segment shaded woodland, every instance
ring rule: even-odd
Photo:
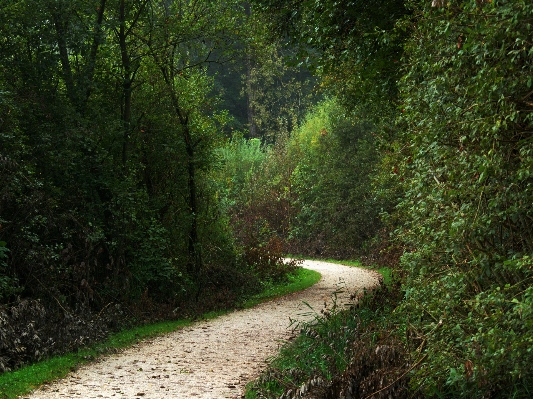
[[[265,241],[246,247],[235,239],[228,214],[224,212],[219,194],[225,184],[216,177],[221,161],[220,152],[233,132],[248,125],[248,109],[258,109],[258,95],[250,97],[244,87],[255,90],[258,79],[268,79],[273,89],[267,93],[278,98],[275,118],[264,110],[254,121],[258,132],[273,131],[284,110],[275,89],[283,80],[296,79],[297,72],[280,74],[279,47],[262,41],[263,34],[242,2],[202,1],[101,0],[47,1],[4,1],[1,6],[0,81],[0,348],[0,371],[6,371],[55,353],[74,350],[127,325],[178,317],[192,317],[204,311],[229,307],[273,281],[283,279],[292,268],[280,262],[280,247]],[[259,72],[260,66],[269,62],[274,66]]]
[[[533,146],[533,4],[519,0],[342,0],[168,1],[84,0],[62,1],[5,1],[1,8],[0,81],[0,370],[9,370],[49,354],[73,349],[128,324],[188,315],[230,304],[291,272],[279,259],[283,252],[317,257],[354,258],[394,269],[394,283],[366,299],[362,310],[340,316],[339,329],[330,335],[356,340],[346,352],[349,360],[342,368],[331,359],[332,376],[307,381],[308,397],[464,397],[525,398],[531,396],[533,351]],[[46,320],[54,320],[62,334],[47,332]],[[275,396],[293,397],[298,390],[288,388]],[[305,332],[314,339],[322,333]]]

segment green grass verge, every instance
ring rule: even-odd
[[[289,390],[296,392],[303,384],[313,378],[319,377],[325,381],[331,381],[333,377],[340,376],[346,370],[352,360],[355,353],[355,341],[362,338],[361,331],[369,342],[380,333],[374,328],[365,331],[366,326],[373,325],[386,325],[386,319],[390,318],[393,307],[387,306],[379,309],[367,307],[363,304],[362,308],[336,311],[328,316],[317,315],[315,321],[302,326],[302,333],[292,341],[282,346],[279,352],[270,362],[267,369],[262,373],[258,379],[247,384],[245,394],[245,399],[270,398],[278,398],[285,392]]]
[[[340,260],[325,258],[327,259],[312,258],[308,258],[294,255],[289,255],[286,257],[297,259],[301,259],[314,260],[343,265],[348,266],[364,268],[377,271],[383,276],[383,281],[384,285],[388,285],[392,283],[393,279],[392,273],[393,269],[386,267],[373,267],[363,266],[360,261],[356,260]]]
[[[352,342],[358,327],[359,319],[345,312],[337,312],[327,319],[317,315],[316,323],[311,329],[303,325],[303,332],[293,341],[281,347],[279,354],[271,362],[268,369],[259,379],[248,384],[245,393],[245,399],[255,399],[259,397],[278,398],[289,388],[294,391],[298,389],[303,382],[314,376],[319,376],[327,381],[333,377],[333,373],[341,373],[348,365],[350,359],[346,349]]]
[[[294,390],[298,389],[303,382],[314,376],[319,376],[327,380],[331,379],[334,374],[341,373],[349,363],[350,357],[348,349],[355,338],[359,323],[364,323],[384,317],[392,309],[381,309],[377,312],[366,309],[364,304],[362,308],[357,311],[358,317],[349,311],[336,311],[328,317],[318,316],[312,326],[304,327],[305,333],[300,334],[294,341],[283,346],[277,356],[272,359],[268,369],[259,379],[248,384],[245,394],[245,399],[255,399],[259,397],[277,398],[289,387]],[[363,267],[359,261],[351,260],[317,259],[305,258],[311,260],[316,260],[349,266],[366,268],[377,271],[382,274],[385,287],[393,282],[392,268]],[[289,257],[303,259],[302,257],[291,256]]]
[[[128,330],[123,331],[112,335],[105,341],[94,345],[88,348],[81,349],[76,352],[54,357],[22,368],[13,372],[4,373],[0,375],[0,398],[5,399],[13,399],[19,396],[27,393],[36,387],[43,384],[65,376],[77,367],[94,359],[103,354],[110,353],[118,349],[125,348],[144,339],[174,331],[185,326],[192,324],[191,320],[180,320],[176,321],[162,322],[150,325],[141,326]]]
[[[295,275],[290,275],[287,283],[268,286],[264,291],[243,302],[243,308],[250,308],[260,303],[294,292],[300,291],[312,286],[319,281],[321,277],[320,273],[308,269],[300,268]]]
[[[112,353],[119,349],[128,347],[142,340],[174,331],[194,323],[189,319],[183,320],[171,321],[142,326],[120,332],[112,335],[104,342],[77,351],[77,352],[55,357],[22,368],[16,371],[0,374],[0,399],[14,399],[29,392],[39,386],[57,379],[62,378],[82,364],[89,362],[102,355]],[[318,282],[321,277],[319,273],[306,269],[300,268],[295,275],[289,276],[289,281],[275,285],[270,285],[262,292],[252,297],[243,303],[242,307],[249,308],[268,300],[307,288]],[[202,319],[213,319],[232,310],[211,312],[203,314]]]

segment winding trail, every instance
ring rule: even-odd
[[[261,304],[251,309],[233,312],[215,319],[200,322],[167,335],[144,341],[115,355],[108,356],[82,367],[65,378],[40,388],[32,394],[22,397],[36,399],[63,398],[179,398],[203,398],[208,399],[241,398],[246,384],[257,376],[265,367],[266,360],[277,353],[280,346],[295,335],[290,326],[292,320],[302,321],[312,319],[314,314],[303,302],[307,303],[317,312],[332,305],[331,293],[342,288],[345,292],[337,296],[337,304],[348,302],[351,294],[378,284],[378,274],[372,271],[317,261],[305,261],[303,267],[321,272],[322,278],[320,282],[306,290]]]

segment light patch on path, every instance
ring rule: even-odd
[[[261,304],[251,309],[233,312],[212,320],[200,322],[172,333],[142,342],[116,355],[108,356],[81,367],[66,378],[44,386],[25,398],[39,399],[62,398],[198,398],[206,399],[241,398],[247,383],[257,377],[266,365],[266,359],[276,354],[282,344],[294,335],[290,325],[292,320],[305,321],[315,317],[304,301],[317,312],[324,308],[325,303],[331,308],[331,295],[334,291],[343,290],[337,297],[337,304],[347,303],[351,294],[378,285],[378,273],[368,270],[315,261],[305,261],[303,267],[321,272],[322,278],[320,282],[306,290]]]

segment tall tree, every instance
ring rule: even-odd
[[[203,266],[202,253],[202,241],[199,235],[198,219],[200,214],[198,192],[198,171],[205,167],[206,150],[209,151],[210,144],[214,138],[212,129],[209,125],[209,116],[205,113],[209,100],[208,94],[209,86],[205,68],[209,62],[223,62],[228,55],[224,50],[229,50],[227,44],[233,39],[235,30],[242,23],[243,13],[238,3],[209,1],[195,1],[188,3],[178,1],[169,4],[165,2],[154,4],[151,25],[165,27],[153,32],[145,41],[153,63],[163,82],[163,87],[169,98],[169,104],[176,122],[176,129],[184,145],[186,152],[187,189],[187,200],[190,223],[188,230],[188,271],[198,280]]]

